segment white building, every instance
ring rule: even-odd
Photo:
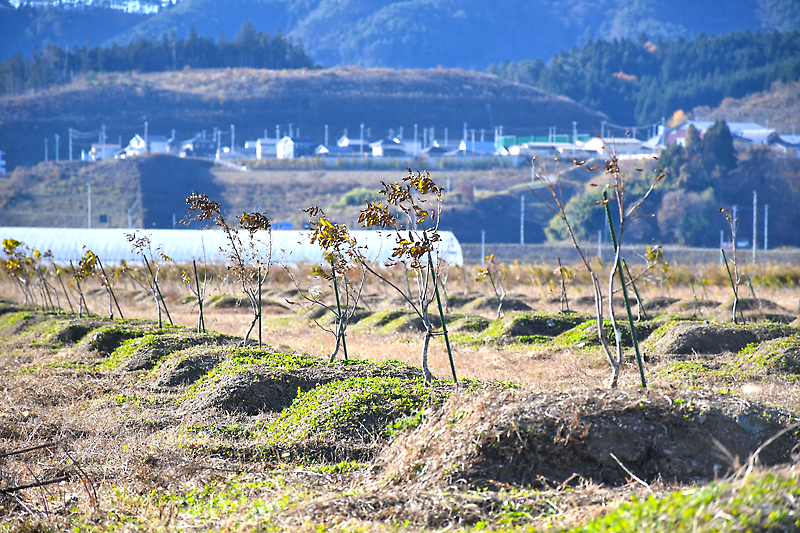
[[[118,144],[111,144],[93,143],[91,147],[89,154],[88,153],[89,160],[96,161],[100,161],[117,157],[121,151],[121,146]]]
[[[636,139],[627,137],[615,138],[605,138],[593,137],[581,145],[584,151],[602,156],[607,155],[611,152],[618,156],[631,155],[651,154],[652,150],[643,146],[643,141]],[[561,152],[565,154],[570,152]]]
[[[256,159],[277,158],[277,144],[280,140],[277,138],[272,138],[264,137],[266,138],[261,138],[256,141]]]
[[[395,139],[383,139],[370,143],[373,157],[405,157],[407,154],[403,148],[403,144],[399,139],[393,138]]]
[[[146,152],[155,153],[169,153],[171,140],[161,135],[156,135],[148,136],[146,140],[137,133],[130,141],[124,150],[124,155],[120,154],[120,157],[129,157],[142,154]]]
[[[306,137],[294,137],[285,136],[276,144],[277,158],[280,159],[291,159],[313,155],[314,151],[314,146],[310,139]]]

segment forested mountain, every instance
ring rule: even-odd
[[[47,42],[63,45],[95,45],[100,42],[124,45],[141,38],[158,39],[174,28],[177,38],[187,38],[193,26],[199,35],[218,37],[220,30],[230,40],[245,20],[252,20],[258,30],[276,34],[279,28],[287,35],[302,40],[313,59],[326,66],[346,65],[381,66],[399,68],[457,67],[483,69],[489,64],[542,57],[547,60],[560,50],[583,45],[589,39],[635,39],[643,30],[653,39],[693,38],[701,33],[718,34],[747,30],[784,31],[800,28],[800,2],[793,0],[730,0],[723,2],[699,2],[688,0],[513,0],[371,0],[183,0],[153,16],[109,12],[108,23],[94,17],[94,11],[59,8],[13,8],[4,0],[0,0],[0,60],[22,51],[27,56],[36,44],[41,50]],[[83,38],[72,40],[73,26]],[[71,5],[67,0],[54,5]]]
[[[583,47],[560,52],[546,63],[540,58],[517,63],[507,62],[491,66],[487,70],[504,78],[538,87],[544,90],[569,97],[589,107],[602,110],[619,123],[627,125],[655,122],[679,109],[689,111],[698,106],[717,106],[725,97],[737,98],[769,89],[773,82],[792,82],[800,79],[800,31],[774,32],[768,33],[735,32],[725,35],[702,35],[692,41],[681,38],[673,41],[653,40],[642,34],[637,40],[590,41]]]
[[[63,49],[53,45],[47,45],[41,54],[37,50],[27,62],[22,55],[18,54],[0,64],[0,94],[18,95],[29,89],[46,89],[54,85],[68,83],[77,75],[88,73],[117,72],[160,72],[187,68],[211,68],[242,67],[277,70],[282,69],[313,68],[315,64],[304,51],[302,45],[296,46],[291,39],[279,33],[274,37],[265,32],[258,32],[250,21],[246,21],[231,42],[221,38],[217,43],[211,37],[199,37],[192,27],[188,39],[176,39],[174,29],[159,40],[140,39],[128,45],[104,47]]]
[[[42,8],[23,5],[17,8],[13,7],[6,0],[0,0],[0,62],[20,52],[29,58],[35,48],[41,50],[48,44],[71,47],[76,46],[96,46],[150,18],[149,15],[102,7],[66,5],[60,8]]]

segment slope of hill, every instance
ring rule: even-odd
[[[148,122],[150,134],[166,134],[175,128],[178,138],[187,138],[199,131],[235,127],[238,147],[245,140],[263,136],[265,130],[274,135],[276,123],[287,132],[289,123],[316,142],[322,142],[326,123],[334,139],[346,128],[354,136],[363,122],[374,136],[384,136],[390,128],[404,127],[406,137],[412,136],[415,123],[420,128],[434,126],[442,139],[443,128],[448,127],[452,139],[460,136],[464,121],[472,128],[487,128],[489,136],[495,126],[503,125],[508,132],[540,126],[555,126],[567,130],[575,120],[581,130],[598,126],[605,116],[568,100],[487,74],[446,69],[403,71],[352,68],[323,70],[275,71],[244,69],[196,70],[147,74],[110,74],[87,76],[71,84],[37,94],[0,98],[0,148],[7,152],[8,168],[43,161],[45,137],[49,139],[50,158],[55,159],[53,150],[55,133],[62,139],[60,158],[65,159],[69,128],[97,132],[105,124],[108,142],[121,138],[124,144]]]
[[[707,106],[698,107],[693,110],[693,114],[696,119],[703,120],[749,121],[775,128],[779,133],[789,133],[794,129],[800,133],[800,82],[786,84],[777,82],[771,86],[770,90],[761,92],[739,99],[727,98],[718,106],[713,109]]]
[[[110,14],[109,23],[81,26],[84,38],[94,44],[101,38],[120,45],[142,37],[158,39],[174,27],[179,37],[186,37],[193,25],[200,35],[217,36],[221,30],[230,39],[245,20],[252,20],[258,29],[274,33],[279,29],[303,41],[316,61],[327,66],[343,65],[382,66],[397,68],[422,68],[439,66],[483,69],[492,63],[538,57],[547,59],[560,50],[584,44],[587,39],[635,38],[644,31],[652,38],[691,38],[702,33],[722,34],[737,30],[788,30],[800,28],[800,4],[792,0],[734,0],[723,2],[697,2],[689,0],[536,0],[525,2],[514,0],[383,0],[367,2],[356,0],[184,0],[152,17],[141,16],[136,25],[115,25]],[[32,38],[20,41],[21,51],[28,54],[34,43],[59,42],[59,33],[70,27],[68,11],[50,10],[46,16],[38,14],[32,18],[53,19],[43,24],[25,20],[20,25]],[[44,13],[27,7],[33,13]]]
[[[11,175],[0,179],[0,220],[3,226],[87,227],[87,182],[92,187],[92,226],[96,228],[172,228],[173,218],[180,221],[187,213],[185,198],[196,190],[222,203],[230,216],[256,210],[266,213],[272,220],[293,222],[298,229],[309,218],[300,210],[315,204],[322,207],[335,222],[358,228],[358,213],[364,204],[350,205],[341,201],[346,193],[355,189],[377,191],[381,183],[401,180],[407,173],[401,170],[352,172],[342,171],[257,171],[243,173],[220,167],[211,167],[211,162],[179,158],[167,155],[151,155],[97,163],[61,162],[41,163],[33,167],[18,167]],[[495,169],[487,171],[459,171],[433,170],[431,176],[442,186],[450,182],[452,193],[446,195],[442,229],[453,231],[462,242],[480,242],[480,232],[485,229],[487,243],[519,242],[519,194],[527,192],[528,205],[538,204],[527,190],[529,174],[525,169]],[[526,241],[539,242],[544,240],[543,228],[552,214],[547,209],[528,209],[526,216]]]

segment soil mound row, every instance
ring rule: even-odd
[[[617,461],[645,480],[663,479],[685,481],[710,478],[728,473],[769,438],[785,427],[791,419],[789,413],[752,404],[731,396],[696,391],[665,394],[664,390],[629,391],[587,390],[537,394],[517,392],[487,393],[476,395],[455,394],[440,411],[427,419],[420,427],[397,438],[378,460],[384,474],[381,482],[384,486],[403,485],[422,490],[456,484],[479,488],[510,484],[518,486],[560,484],[577,476],[599,483],[614,485],[627,483],[630,476]],[[766,465],[789,461],[793,442],[785,435],[762,451],[759,457]]]

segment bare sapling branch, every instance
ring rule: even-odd
[[[531,162],[534,179],[545,192],[532,188],[532,192],[562,220],[572,243],[591,277],[595,298],[598,335],[611,369],[610,387],[615,388],[618,383],[623,358],[622,335],[614,313],[613,302],[615,275],[619,274],[622,292],[631,326],[642,386],[646,386],[645,378],[626,289],[627,285],[621,269],[622,236],[626,226],[657,185],[666,175],[660,168],[656,171],[655,176],[643,196],[626,208],[626,186],[628,178],[620,171],[612,139],[612,146],[603,145],[607,156],[604,175],[610,180],[607,186],[612,192],[611,199],[604,192],[604,198],[598,202],[605,207],[615,251],[614,263],[609,276],[608,287],[610,316],[616,349],[612,351],[606,338],[604,328],[603,297],[597,274],[580,246],[566,210],[566,203],[561,186],[561,178],[557,166],[552,177],[544,166],[536,163],[536,157]],[[615,202],[617,217],[616,229],[611,217],[610,200]],[[597,170],[601,165],[586,166],[589,173]],[[573,160],[576,167],[586,165],[586,161]]]
[[[429,306],[438,293],[436,276],[444,267],[444,262],[438,252],[438,244],[441,240],[439,225],[444,191],[431,178],[429,172],[415,172],[408,168],[408,175],[399,183],[382,184],[382,188],[378,192],[386,197],[385,202],[379,200],[367,202],[359,217],[359,223],[364,227],[373,227],[390,231],[395,239],[395,246],[392,251],[390,264],[403,264],[415,274],[416,290],[413,298],[390,282],[371,265],[361,263],[369,272],[390,285],[409,303],[422,322],[424,331],[421,365],[425,381],[434,379],[428,367],[428,353],[430,340],[436,335],[429,316]],[[440,316],[443,327],[441,334],[445,336],[453,379],[457,380],[447,333],[444,313],[440,305]]]
[[[363,265],[371,263],[364,257],[363,251],[349,233],[346,225],[332,223],[320,207],[313,206],[302,210],[311,216],[311,233],[310,242],[319,246],[330,268],[330,273],[326,272],[322,266],[317,265],[312,270],[312,275],[316,280],[325,279],[333,290],[335,302],[335,307],[327,305],[322,299],[323,295],[320,291],[302,291],[291,273],[290,275],[301,296],[311,305],[320,307],[334,315],[334,329],[323,327],[315,320],[320,328],[333,334],[335,339],[334,348],[329,357],[329,362],[334,362],[341,347],[344,359],[348,359],[346,339],[346,330],[359,305],[366,278],[367,270]]]
[[[273,263],[272,256],[272,231],[271,222],[265,214],[244,212],[238,218],[238,223],[230,222],[222,205],[197,192],[193,192],[186,200],[188,208],[191,213],[186,223],[196,220],[213,222],[224,234],[227,240],[227,246],[220,251],[229,259],[228,271],[233,273],[240,284],[241,289],[247,297],[252,311],[252,318],[247,328],[244,338],[244,344],[246,345],[255,326],[260,323],[262,314],[261,297],[262,288],[268,277]],[[241,233],[246,234],[243,240]]]

